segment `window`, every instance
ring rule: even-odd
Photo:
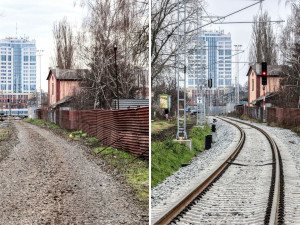
[[[6,55],[1,55],[1,61],[6,61]]]
[[[231,55],[231,50],[225,50],[225,55]]]
[[[32,91],[36,89],[36,85],[30,85],[30,90]]]
[[[231,85],[231,80],[229,79],[225,79],[225,85]]]
[[[254,79],[252,79],[252,91],[254,91]]]
[[[29,61],[29,57],[28,56],[24,56],[24,60],[25,62]]]
[[[36,61],[36,56],[30,56],[30,61]]]

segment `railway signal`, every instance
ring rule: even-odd
[[[208,87],[211,88],[212,88],[212,79],[210,79],[212,78],[208,79]]]
[[[261,63],[262,67],[262,85],[267,85],[267,62],[263,62]]]

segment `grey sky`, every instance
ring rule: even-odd
[[[52,28],[54,22],[60,20],[65,16],[70,20],[74,28],[78,28],[81,24],[82,18],[85,14],[84,10],[78,6],[74,7],[74,0],[25,0],[27,1],[19,0],[0,0],[0,38],[2,39],[9,36],[14,37],[16,36],[16,23],[17,25],[17,33],[18,37],[24,37],[24,35],[31,39],[36,39],[37,49],[45,50],[42,57],[42,86],[43,90],[47,90],[47,85],[46,78],[48,74],[48,68],[51,64],[50,58],[53,54],[54,44],[52,36]],[[37,65],[38,87],[39,85],[39,60]]]
[[[232,45],[242,45],[242,49],[247,51],[240,55],[240,61],[248,62],[249,49],[251,44],[252,24],[226,24],[220,25],[208,26],[208,28],[213,30],[217,30],[221,29],[226,33],[230,32],[232,39]],[[220,16],[224,16],[254,3],[258,1],[248,0],[207,0],[208,5],[207,12],[209,15]],[[262,4],[263,10],[267,11],[271,17],[272,20],[287,20],[287,17],[290,13],[290,5],[285,6],[285,0],[277,1],[279,0],[265,0]],[[235,21],[252,21],[254,16],[259,12],[259,4],[254,6],[227,18],[224,22]],[[244,84],[247,80],[246,74],[248,70],[248,64],[239,64],[240,70],[240,84]],[[282,27],[287,22],[279,24],[274,24],[272,25],[276,34],[279,35]],[[233,75],[235,75],[235,66],[238,64],[233,64]],[[232,62],[236,61],[234,56]]]
[[[8,36],[16,36],[16,22],[18,27],[18,36],[27,36],[31,39],[35,39],[37,44],[37,48],[45,50],[42,60],[42,88],[47,91],[47,82],[45,81],[50,63],[50,57],[53,56],[53,50],[54,48],[52,36],[52,28],[54,21],[60,20],[66,15],[76,29],[81,25],[82,18],[85,14],[84,10],[78,6],[74,7],[74,0],[0,0],[0,39],[4,38]],[[208,26],[207,29],[216,30],[223,29],[225,33],[231,32],[233,45],[238,44],[242,44],[242,49],[247,51],[240,55],[240,61],[248,62],[248,52],[250,45],[250,41],[252,29],[251,24],[229,24],[227,25],[218,25]],[[208,4],[207,11],[209,15],[222,16],[226,15],[256,2],[252,0],[207,0]],[[263,3],[263,9],[267,10],[273,20],[285,20],[290,13],[290,9],[289,5],[285,6],[285,1],[271,0],[265,0]],[[259,5],[252,7],[227,18],[225,21],[252,21],[254,16],[259,10]],[[246,76],[248,64],[240,64],[240,83],[243,84],[246,82]],[[278,35],[280,32],[280,27],[286,23],[280,25],[276,24],[273,25],[275,31]],[[235,74],[235,68],[236,64],[233,64],[233,74]],[[39,78],[39,65],[38,67],[38,76]]]

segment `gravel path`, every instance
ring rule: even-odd
[[[200,153],[189,163],[192,163],[188,166],[180,168],[179,170],[175,172],[156,187],[152,188],[151,197],[151,206],[152,208],[156,206],[161,203],[169,197],[175,192],[182,188],[196,177],[198,177],[206,173],[208,168],[213,164],[216,163],[216,158],[217,158],[224,154],[227,148],[232,142],[236,135],[237,129],[231,125],[218,119],[218,121],[216,124],[217,134],[217,142],[213,144],[211,149]]]
[[[104,163],[95,159],[83,149],[84,147],[73,141],[68,141],[54,134],[50,131],[19,121],[13,122],[18,132],[19,143],[11,151],[8,157],[0,162],[0,224],[7,225],[46,224],[146,224],[141,215],[145,213],[136,205],[126,187],[121,186],[117,181],[103,170]]]

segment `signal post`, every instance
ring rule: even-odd
[[[265,100],[266,94],[265,87],[267,84],[267,62],[263,62],[261,63],[262,69],[262,77],[263,93],[264,97],[263,104],[263,122],[266,122],[266,113]]]

